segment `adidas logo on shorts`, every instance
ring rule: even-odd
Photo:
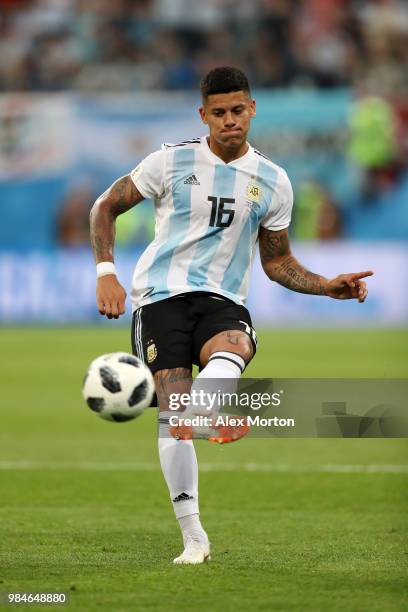
[[[184,184],[199,185],[200,185],[200,183],[197,178],[195,174],[191,174],[184,182]]]

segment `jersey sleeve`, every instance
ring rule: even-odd
[[[261,222],[261,226],[269,230],[278,231],[287,228],[290,224],[293,205],[293,192],[291,183],[285,171],[282,170],[279,181],[268,210]]]
[[[149,155],[144,159],[131,171],[130,176],[133,182],[138,190],[144,198],[153,199],[157,199],[162,197],[164,193],[164,161],[165,151],[162,149]]]

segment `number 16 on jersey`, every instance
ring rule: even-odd
[[[211,213],[209,225],[213,227],[225,228],[230,226],[235,215],[235,211],[230,208],[226,208],[226,204],[235,204],[235,198],[226,198],[222,197],[218,198],[213,196],[209,196],[207,200],[211,202]]]

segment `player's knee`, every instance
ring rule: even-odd
[[[247,334],[237,331],[239,332],[224,332],[213,338],[212,341],[205,346],[201,356],[202,357],[201,362],[205,366],[212,355],[217,352],[229,352],[238,354],[245,362],[247,364],[250,362],[253,356],[254,352],[251,340]]]
[[[248,336],[244,335],[245,336],[240,337],[237,345],[239,349],[239,354],[244,360],[248,364],[251,360],[253,356],[253,350],[252,343]],[[233,352],[238,352],[230,349],[232,353]]]

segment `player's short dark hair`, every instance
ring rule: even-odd
[[[218,67],[212,70],[201,80],[200,87],[202,98],[205,100],[208,96],[223,93],[227,93],[239,91],[243,91],[250,95],[250,88],[248,79],[244,73],[237,68],[225,66],[223,67]]]

